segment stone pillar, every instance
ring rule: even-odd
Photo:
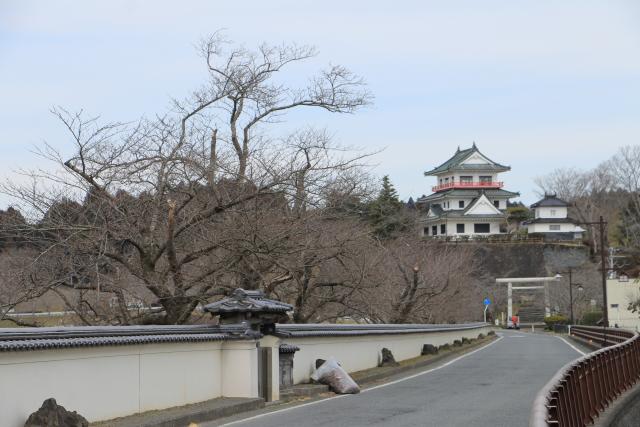
[[[507,319],[507,325],[511,320],[513,315],[512,308],[512,283],[508,282],[508,300]]]
[[[237,397],[258,398],[258,369],[257,342],[252,340],[248,341],[243,340],[241,341],[227,341],[222,345],[221,356],[221,361],[222,395],[225,397]]]
[[[544,287],[543,285],[544,291],[544,295],[545,313],[545,317],[549,317],[551,315],[550,308],[550,299],[548,287],[548,281],[544,281]]]

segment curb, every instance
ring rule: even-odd
[[[262,398],[219,398],[208,401],[185,406],[156,411],[151,411],[111,420],[98,422],[89,424],[92,427],[183,427],[187,426],[191,423],[196,423],[209,421],[234,415],[241,413],[263,408],[266,404]]]

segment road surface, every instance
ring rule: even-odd
[[[582,355],[565,341],[550,335],[506,331],[499,334],[500,338],[483,348],[403,378],[393,380],[389,383],[367,389],[357,395],[342,396],[281,408],[274,407],[215,422],[201,424],[201,427],[225,426],[244,427],[311,427],[320,426],[343,427],[408,426],[461,427],[510,427],[527,426],[531,404],[537,392],[562,365]]]

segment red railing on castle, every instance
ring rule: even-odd
[[[447,189],[457,189],[480,188],[501,188],[504,186],[504,182],[487,181],[485,182],[451,182],[445,183],[432,187],[432,191],[435,192],[441,191]]]

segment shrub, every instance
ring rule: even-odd
[[[545,317],[544,321],[546,325],[546,329],[550,330],[554,330],[555,325],[567,325],[568,323],[568,319],[566,316],[560,315],[551,315],[553,316],[549,316]]]
[[[603,315],[601,311],[591,311],[593,312],[588,312],[583,315],[581,319],[580,324],[590,326],[596,326],[598,322],[602,319]]]

